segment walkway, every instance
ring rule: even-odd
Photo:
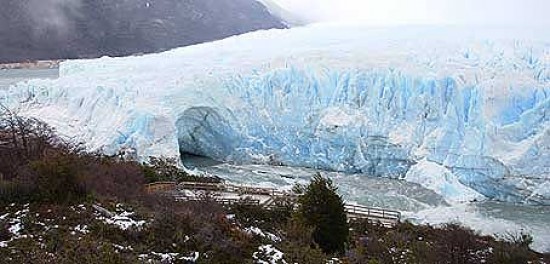
[[[296,201],[298,196],[290,191],[286,191],[273,188],[219,183],[208,183],[184,182],[177,184],[173,182],[159,182],[146,185],[146,189],[150,192],[164,192],[169,193],[178,200],[183,201],[196,201],[208,199],[212,200],[224,205],[243,204],[257,205],[268,209],[272,209],[291,206],[295,206]],[[346,203],[345,206],[349,220],[363,219],[389,227],[393,226],[401,221],[401,213],[397,211],[383,208],[369,207],[350,203]]]

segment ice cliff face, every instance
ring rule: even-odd
[[[37,116],[54,125],[62,135],[86,142],[92,148],[113,152],[123,148],[135,148],[139,156],[191,153],[226,161],[271,163],[349,172],[358,172],[376,176],[402,178],[421,184],[449,197],[474,197],[476,192],[490,198],[509,201],[550,204],[550,36],[542,29],[520,29],[415,28],[409,27],[378,29],[351,26],[318,25],[302,28],[256,32],[220,41],[140,57],[71,61],[61,64],[59,80],[35,80],[19,84],[0,96],[0,101],[30,116]]]

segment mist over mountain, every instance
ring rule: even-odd
[[[3,2],[0,13],[0,62],[16,62],[28,60],[79,58],[90,58],[104,56],[122,56],[139,53],[156,52],[176,47],[190,45],[219,39],[260,29],[285,28],[285,23],[270,13],[267,8],[256,0],[99,0],[95,1],[73,0],[8,0]]]

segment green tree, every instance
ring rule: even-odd
[[[343,253],[345,249],[349,236],[349,228],[343,200],[337,193],[337,189],[329,178],[324,178],[318,173],[312,179],[309,185],[301,188],[301,195],[298,200],[299,207],[297,213],[299,218],[303,219],[304,223],[313,229],[313,239],[326,254],[338,253]]]
[[[295,214],[286,224],[283,228],[283,232],[284,238],[280,246],[284,254],[285,260],[290,263],[326,263],[328,258],[322,251],[313,238],[313,228],[305,225],[302,219]]]

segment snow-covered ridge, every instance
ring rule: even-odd
[[[407,178],[421,184],[438,183],[439,192],[470,192],[470,188],[488,197],[503,200],[550,204],[550,148],[550,37],[541,29],[482,29],[438,27],[411,27],[377,28],[335,25],[315,25],[302,28],[262,31],[214,42],[141,57],[113,58],[62,62],[59,80],[35,80],[20,84],[5,92],[0,91],[0,102],[19,108],[23,114],[39,117],[53,125],[64,135],[87,143],[90,148],[113,152],[123,148],[135,148],[139,156],[158,155],[177,156],[180,151],[239,162],[265,162],[351,172],[361,172],[378,176]],[[446,181],[422,181],[422,177],[443,177]]]

